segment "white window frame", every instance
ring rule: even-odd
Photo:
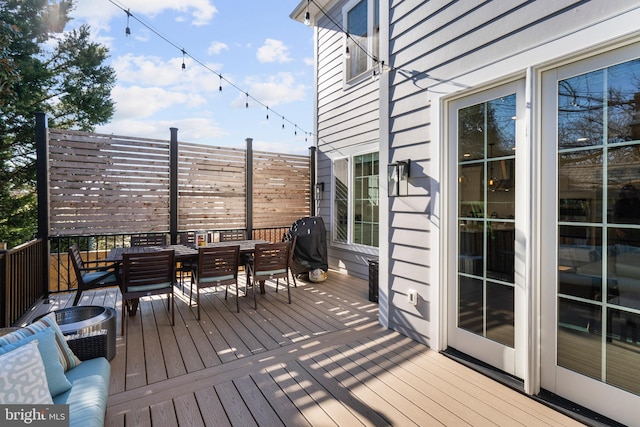
[[[357,83],[367,76],[369,71],[373,70],[377,63],[373,58],[379,57],[379,39],[380,23],[375,23],[376,6],[379,9],[379,0],[349,0],[342,9],[344,34],[343,42],[344,48],[344,53],[349,43],[348,13],[355,7],[363,1],[367,3],[367,40],[365,45],[361,45],[361,49],[366,49],[366,53],[362,52],[351,52],[351,50],[359,49],[353,46],[350,48],[350,54],[352,58],[359,53],[367,55],[367,64],[366,69],[355,75],[350,77],[350,65],[352,59],[344,58],[344,78],[345,84]]]
[[[348,156],[337,157],[331,160],[332,174],[332,178],[331,183],[332,187],[331,214],[331,245],[353,248],[362,248],[364,252],[378,251],[381,242],[378,242],[378,246],[371,246],[358,243],[354,243],[354,191],[355,167],[355,158],[369,154],[378,153],[378,200],[380,203],[380,154],[379,150],[370,150],[352,154]],[[336,213],[336,204],[335,199],[337,192],[335,166],[336,162],[347,160],[348,165],[347,170],[348,177],[347,212],[347,241],[337,240]],[[380,210],[378,213],[378,227],[380,227]]]

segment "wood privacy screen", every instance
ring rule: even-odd
[[[153,232],[168,232],[170,223],[170,141],[52,129],[48,129],[49,183],[49,235],[88,235]],[[253,193],[247,191],[247,150],[178,142],[178,231],[198,230],[248,229],[246,209],[248,197],[252,197],[252,228],[277,227],[290,226],[296,219],[310,215],[310,169],[309,156],[256,152],[252,152],[253,163],[252,168]]]

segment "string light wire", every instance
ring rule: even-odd
[[[273,114],[282,118],[283,122],[282,126],[284,130],[285,122],[287,122],[297,127],[297,124],[289,120],[256,98],[251,95],[245,90],[242,89],[231,81],[223,77],[222,74],[217,72],[174,42],[167,37],[139,18],[127,8],[119,4],[114,0],[107,0],[112,4],[123,11],[127,16],[127,29],[128,27],[129,18],[132,18],[167,43],[172,46],[183,54],[183,69],[187,67],[184,63],[184,58],[188,57],[193,61],[208,71],[218,76],[220,81],[219,91],[222,91],[222,82],[224,79],[225,83],[238,91],[246,95],[246,106],[248,109],[248,102],[251,100],[260,106],[268,108],[271,112]],[[308,135],[313,135],[310,131]]]

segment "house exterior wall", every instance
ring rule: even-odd
[[[318,156],[317,167],[317,182],[324,182],[327,197],[317,202],[317,214],[323,218],[329,234],[328,245],[329,267],[363,278],[368,278],[368,260],[378,256],[378,248],[336,243],[333,238],[334,228],[332,211],[334,207],[332,198],[327,195],[332,194],[332,166],[334,160],[378,150],[380,137],[379,126],[379,81],[375,81],[367,76],[357,80],[357,84],[345,82],[344,63],[344,32],[336,24],[342,25],[342,8],[344,1],[327,6],[325,10],[331,19],[324,14],[318,14],[314,28],[317,48],[316,53],[317,78],[316,83],[316,116],[317,120],[316,139]]]
[[[457,180],[447,157],[448,105],[461,97],[517,80],[523,82],[528,114],[521,119],[526,131],[524,148],[528,156],[517,159],[519,214],[527,217],[517,235],[523,273],[518,284],[523,290],[514,302],[527,324],[526,335],[516,335],[516,346],[523,348],[520,373],[526,393],[537,394],[541,387],[541,361],[556,353],[541,347],[541,316],[549,314],[541,306],[541,225],[540,202],[544,194],[540,149],[542,95],[540,86],[543,71],[639,40],[640,2],[616,2],[601,0],[464,1],[454,2],[443,0],[380,0],[382,33],[381,59],[389,66],[377,84],[368,81],[345,89],[340,76],[339,56],[344,48],[339,34],[326,34],[326,29],[318,28],[318,93],[317,126],[319,158],[326,157],[318,172],[320,181],[331,181],[330,159],[343,153],[369,149],[379,141],[380,159],[380,322],[437,350],[447,349],[449,283],[455,282],[456,254],[448,240],[457,218],[449,195],[456,192]],[[386,163],[411,159],[408,196],[386,198]],[[606,405],[590,408],[625,423],[635,419],[631,409],[640,404],[638,396],[628,396],[613,408]],[[366,254],[334,247],[332,251],[332,266],[364,265]],[[323,4],[333,17],[339,17],[343,2],[314,2]],[[327,222],[331,221],[330,197],[326,197],[319,209]],[[586,391],[569,397],[590,407]],[[409,291],[416,291],[418,296],[415,307],[408,300]],[[322,12],[314,9],[317,25],[323,27]],[[378,129],[373,133],[375,109],[378,113]],[[347,121],[343,115],[352,110]],[[307,2],[300,2],[302,11]]]

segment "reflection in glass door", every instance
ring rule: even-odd
[[[516,372],[515,348],[516,344],[516,293],[514,267],[515,252],[516,194],[515,176],[517,105],[516,85],[512,84],[487,93],[485,99],[472,98],[465,105],[463,100],[455,111],[457,128],[453,131],[456,137],[457,183],[457,224],[455,234],[457,259],[454,294],[449,306],[450,315],[448,341],[450,346],[512,374]]]
[[[640,116],[640,59],[559,80],[557,85],[558,195],[558,215],[557,362],[558,366],[635,394],[640,394],[640,273]]]

